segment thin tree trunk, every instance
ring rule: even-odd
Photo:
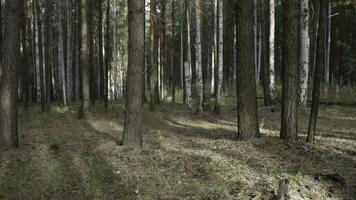
[[[309,26],[309,0],[303,0],[299,3],[301,4],[300,27],[300,80],[299,101],[300,105],[306,106],[307,104],[308,79],[309,69],[309,61],[310,57],[309,53],[310,49]]]
[[[275,73],[276,75],[275,68],[275,26],[276,22],[275,9],[275,0],[269,0],[269,78],[270,80],[269,81],[270,95],[272,102],[275,100],[276,96],[276,80]]]
[[[129,0],[128,3],[128,8],[129,36],[128,71],[126,94],[126,106],[125,121],[123,139],[123,145],[130,146],[142,146],[142,102],[143,76],[139,75],[143,73],[144,63],[144,22],[145,16],[144,9],[145,3],[141,0]]]
[[[29,5],[26,3],[23,4],[23,8],[21,11],[21,26],[22,36],[21,34],[22,42],[22,49],[23,47],[22,56],[22,68],[21,66],[22,72],[22,90],[23,98],[22,98],[24,110],[28,111],[29,102],[30,98],[30,70],[32,66],[30,64],[30,58],[32,58],[28,55],[30,54],[31,50],[29,46],[30,43],[29,38],[29,34],[30,26],[28,26],[28,23],[32,23],[31,22],[29,15],[29,8],[28,10]],[[0,73],[0,83],[1,81],[1,71]],[[0,19],[0,23],[2,23],[1,18]],[[1,31],[0,35],[1,33],[2,35],[2,30],[0,29]],[[0,9],[2,9],[1,7],[0,5]],[[0,57],[0,61],[1,63],[1,59]],[[1,11],[0,14],[1,16]],[[0,44],[1,46],[1,41]]]
[[[105,45],[105,62],[104,81],[104,100],[105,108],[108,108],[108,103],[109,95],[108,97],[109,92],[108,87],[109,73],[109,69],[111,69],[112,51],[111,45],[111,41],[112,41],[110,37],[111,33],[110,24],[111,17],[110,16],[110,0],[107,0],[106,17],[106,26]]]
[[[65,1],[66,9],[66,32],[66,58],[66,85],[67,99],[68,101],[72,101],[73,100],[72,87],[72,53],[71,49],[72,33],[72,7],[71,0],[67,0]]]
[[[222,94],[221,90],[223,83],[223,4],[223,0],[218,0],[218,53],[218,67],[217,65],[218,68],[216,76],[217,76],[216,87],[215,96],[216,94],[216,99],[214,109],[214,113],[216,114],[220,114],[221,98]]]
[[[3,26],[2,11],[2,1],[0,0],[0,62],[2,61],[2,57],[3,41]],[[1,80],[2,70],[0,67],[0,82]]]
[[[202,4],[201,0],[196,0],[196,42],[196,67],[196,88],[198,100],[197,101],[197,107],[196,112],[198,115],[201,110],[202,112],[203,96],[203,85],[202,66],[202,56],[201,37],[201,11],[202,7],[201,4]]]
[[[189,2],[191,1],[186,0],[185,3],[186,14],[186,18],[187,32],[186,31],[187,37],[187,44],[186,48],[187,56],[187,60],[185,63],[185,81],[186,89],[185,87],[187,106],[188,104],[188,108],[192,111],[193,106],[192,103],[192,62],[191,43],[191,36],[190,32],[191,28],[191,17],[190,6]]]
[[[57,0],[58,8],[57,7],[58,15],[58,60],[59,74],[61,86],[62,100],[63,105],[66,106],[67,104],[66,77],[65,68],[65,64],[64,51],[65,51],[64,47],[63,32],[64,34],[63,27],[63,17],[62,10],[63,12],[62,6],[62,2]]]
[[[284,0],[283,3],[284,12],[283,25],[284,30],[283,35],[283,57],[282,64],[283,68],[282,79],[282,101],[281,124],[281,129],[280,136],[282,139],[294,141],[298,139],[298,72],[299,67],[298,66],[299,61],[298,54],[298,44],[299,40],[298,37],[299,17],[295,17],[299,15],[299,0]]]
[[[45,112],[46,110],[46,100],[45,81],[44,73],[43,52],[43,26],[42,19],[41,4],[40,0],[36,0],[36,4],[37,16],[38,16],[37,20],[38,34],[38,41],[39,63],[40,83],[41,103],[42,111]]]
[[[18,130],[17,120],[18,122],[17,113],[17,99],[18,77],[18,66],[20,59],[20,38],[21,20],[20,16],[24,1],[22,0],[12,0],[10,1],[6,1],[6,11],[7,15],[5,22],[5,27],[4,54],[3,58],[2,63],[0,61],[0,68],[2,72],[0,83],[0,149],[14,148],[19,146]]]
[[[90,97],[89,66],[88,59],[89,55],[88,46],[89,41],[88,40],[88,24],[87,17],[88,19],[87,13],[88,9],[87,0],[81,0],[80,7],[81,5],[81,46],[80,55],[81,77],[81,89],[82,97],[81,106],[79,112],[79,118],[83,118],[85,114],[89,110],[90,106]]]
[[[176,75],[178,74],[175,66],[176,62],[175,61],[175,52],[176,48],[175,41],[175,0],[172,0],[172,14],[171,18],[172,22],[172,33],[171,50],[171,73],[170,77],[172,93],[172,102],[175,103],[176,101],[176,80]]]
[[[52,86],[51,79],[51,69],[52,69],[50,53],[51,51],[51,37],[50,33],[51,27],[51,16],[52,12],[51,9],[52,5],[52,1],[50,0],[46,0],[45,7],[46,5],[45,25],[45,69],[46,95],[45,99],[46,99],[45,107],[45,111],[48,112],[50,111],[51,93],[51,84]]]
[[[324,20],[323,16],[325,16],[325,9],[323,9],[323,12],[320,12],[319,21],[319,26],[317,29],[317,46],[316,63],[314,73],[313,87],[312,98],[311,112],[310,115],[309,125],[307,137],[307,142],[312,143],[314,143],[318,116],[319,103],[320,95],[320,86],[322,69],[325,65],[325,61],[324,54],[322,54],[326,51],[325,48],[325,44],[323,34],[325,24],[323,20]],[[326,0],[322,0],[319,2],[317,2],[317,9],[320,9],[325,7]]]
[[[151,112],[155,111],[155,106],[158,102],[157,103],[158,91],[158,65],[157,61],[158,57],[158,41],[157,34],[158,36],[157,29],[157,1],[155,0],[151,0],[150,5],[151,9],[150,20],[150,74],[150,81],[150,110]]]
[[[252,11],[254,8],[253,2],[249,0],[242,0],[236,5],[238,6],[237,19],[237,29],[240,31],[237,31],[237,57],[242,59],[237,59],[237,78],[238,82],[237,86],[238,96],[238,134],[237,139],[242,140],[260,136],[258,119],[257,112],[256,82],[255,77],[255,66],[254,57],[255,53],[254,48],[254,32],[252,24],[254,16]]]

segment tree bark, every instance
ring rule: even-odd
[[[299,67],[298,66],[299,61],[298,52],[298,46],[299,38],[298,40],[299,14],[299,0],[284,0],[283,3],[284,12],[283,21],[283,39],[282,50],[283,48],[282,63],[283,68],[282,71],[282,101],[281,124],[281,130],[280,135],[281,139],[288,140],[296,141],[298,137],[298,71]]]
[[[64,34],[63,27],[63,16],[62,12],[63,10],[62,5],[62,1],[58,1],[58,9],[57,7],[58,15],[58,60],[59,74],[61,86],[61,90],[62,102],[65,107],[67,104],[66,78],[65,67],[65,62],[64,53],[65,49],[64,47],[63,32]]]
[[[216,97],[214,109],[214,113],[216,114],[220,114],[221,100],[221,90],[223,83],[223,4],[223,0],[218,0],[218,48],[218,60],[217,73],[216,75],[217,79],[215,83],[216,85],[216,89],[215,93]]]
[[[45,111],[48,112],[50,111],[51,93],[52,80],[51,73],[52,68],[51,61],[50,53],[51,51],[51,37],[50,33],[51,29],[52,2],[51,0],[46,0],[46,4],[45,29],[45,78],[46,92],[45,101],[46,99],[45,107]]]
[[[325,59],[324,54],[326,50],[325,51],[324,33],[323,35],[325,25],[323,16],[325,15],[325,8],[322,13],[321,11],[318,20],[319,18],[319,25],[317,29],[317,44],[316,63],[314,73],[313,85],[312,100],[311,110],[307,138],[307,142],[312,143],[314,143],[315,137],[316,128],[318,116],[319,103],[320,95],[320,85],[321,79],[322,67],[325,67]],[[317,2],[317,9],[323,8],[325,7],[326,0],[320,0],[320,2]]]
[[[192,103],[192,62],[191,43],[191,22],[190,1],[186,0],[185,3],[186,24],[187,28],[186,34],[187,36],[187,41],[186,48],[187,56],[187,60],[184,65],[185,84],[186,102],[187,105],[190,110],[192,111],[193,106]]]
[[[126,94],[126,104],[125,125],[123,139],[123,145],[130,146],[142,146],[142,103],[143,75],[142,77],[144,66],[144,26],[145,20],[144,13],[145,5],[144,1],[140,0],[129,0],[128,3],[128,9],[129,17],[128,15],[129,27],[129,45],[128,72]]]
[[[43,50],[43,22],[42,24],[43,19],[41,9],[41,4],[40,0],[36,0],[37,21],[38,35],[38,49],[39,71],[40,87],[41,105],[42,111],[45,112],[46,110],[46,105],[45,82],[44,75]]]
[[[307,104],[307,98],[309,70],[309,65],[310,65],[309,61],[310,57],[309,53],[310,49],[309,26],[309,0],[303,0],[299,3],[301,4],[300,27],[300,77],[299,102],[301,105],[306,106]]]
[[[2,63],[0,61],[0,68],[2,72],[2,76],[0,81],[0,148],[11,148],[18,147],[19,145],[17,122],[17,98],[18,76],[18,68],[20,57],[20,37],[21,21],[20,16],[24,1],[22,0],[12,0],[10,1],[6,1],[6,10],[7,16],[5,22],[5,28],[4,53]]]
[[[201,29],[201,8],[202,10],[201,4],[202,4],[201,0],[196,0],[196,31],[196,42],[195,40],[196,46],[196,73],[196,84],[197,98],[198,96],[197,103],[196,114],[198,114],[202,111],[203,97],[203,85],[202,66],[202,56],[201,37],[202,32]]]
[[[150,85],[150,110],[151,112],[155,111],[155,106],[158,102],[158,59],[158,45],[157,18],[157,1],[155,0],[151,0],[150,5],[150,13],[151,11],[150,18],[150,70],[149,75],[150,75],[149,79]]]
[[[88,38],[88,24],[87,17],[88,19],[87,13],[88,9],[87,0],[81,0],[81,5],[80,3],[81,9],[81,46],[80,55],[81,77],[81,82],[82,82],[81,86],[82,92],[81,90],[82,95],[81,106],[79,112],[79,118],[83,118],[85,114],[90,108],[90,96],[89,69],[88,56],[89,58],[88,43],[89,43]]]
[[[109,95],[108,97],[109,92],[108,87],[109,73],[109,69],[111,69],[112,51],[111,45],[111,41],[112,41],[110,36],[111,31],[110,24],[111,17],[110,16],[110,0],[107,0],[106,17],[106,26],[105,45],[105,61],[104,80],[104,100],[105,108],[108,108],[108,103]]]
[[[238,82],[237,86],[238,98],[238,134],[237,139],[242,140],[255,137],[260,137],[257,111],[256,82],[255,77],[255,66],[254,57],[255,53],[254,46],[254,31],[252,26],[254,18],[253,12],[254,6],[253,1],[247,0],[241,0],[237,5],[237,29],[240,31],[237,31],[237,78]]]

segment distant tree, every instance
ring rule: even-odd
[[[324,36],[323,32],[324,32],[325,25],[324,21],[325,9],[323,9],[322,13],[319,11],[320,16],[319,14],[318,21],[319,19],[319,25],[317,29],[317,40],[316,59],[316,63],[314,71],[312,99],[311,111],[310,116],[308,132],[307,137],[307,142],[312,143],[314,142],[315,138],[316,127],[317,123],[319,106],[320,92],[320,85],[322,74],[322,69],[325,65],[325,61],[324,52],[326,51],[325,47]],[[316,4],[317,8],[316,9],[318,10],[325,7],[326,3],[326,0],[322,0]]]
[[[130,146],[142,146],[142,103],[143,77],[139,74],[143,74],[144,64],[144,32],[145,14],[144,9],[145,5],[144,1],[140,0],[129,0],[128,3],[128,8],[129,36],[128,69],[127,83],[126,94],[126,103],[125,122],[123,140],[123,145]]]
[[[282,71],[282,102],[281,123],[281,127],[280,138],[287,140],[292,140],[294,141],[298,139],[298,87],[299,83],[298,76],[299,63],[298,48],[299,36],[298,32],[299,24],[299,10],[300,4],[299,0],[283,0],[283,41],[282,50],[283,48],[282,63],[283,68]]]
[[[224,1],[222,0],[218,0],[218,7],[217,11],[218,15],[218,23],[217,21],[218,27],[218,37],[217,42],[218,48],[217,54],[218,52],[218,60],[217,64],[218,64],[215,77],[217,78],[215,82],[216,86],[215,87],[215,102],[214,111],[215,115],[220,113],[222,89],[223,83],[223,11]]]
[[[79,117],[82,118],[86,112],[88,112],[90,105],[90,98],[89,67],[89,60],[88,42],[89,44],[88,37],[88,28],[87,13],[88,9],[87,0],[81,0],[81,35],[80,33],[81,39],[80,61],[81,65],[81,89],[82,97],[80,109],[79,113]]]
[[[10,1],[6,1],[5,38],[4,43],[4,53],[2,63],[0,63],[0,68],[2,72],[0,83],[0,148],[11,148],[19,146],[18,132],[17,125],[17,100],[18,78],[18,69],[20,58],[20,42],[21,18],[20,18],[23,7],[24,1],[22,0],[12,0]]]
[[[252,12],[254,8],[253,1],[249,0],[241,0],[237,5],[237,31],[237,54],[237,58],[239,58],[237,62],[237,84],[238,98],[237,102],[238,106],[238,139],[241,140],[260,136],[257,112],[256,83],[255,78],[254,46],[254,31],[252,26],[254,17]]]

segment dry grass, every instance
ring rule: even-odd
[[[0,199],[116,199],[223,199],[266,199],[272,190],[275,190],[281,178],[289,178],[292,199],[350,199],[355,195],[356,179],[356,108],[335,106],[322,106],[321,111],[316,144],[312,146],[303,142],[307,126],[308,110],[300,110],[300,125],[301,135],[300,142],[288,143],[278,139],[280,115],[278,109],[260,108],[262,138],[243,142],[234,141],[236,130],[236,113],[231,105],[223,107],[223,115],[217,116],[206,113],[199,116],[191,116],[182,105],[161,104],[158,112],[150,113],[146,112],[144,118],[144,148],[137,150],[118,145],[122,135],[123,115],[122,105],[116,104],[107,111],[100,108],[95,109],[87,120],[77,120],[74,108],[55,108],[51,114],[40,113],[36,107],[28,113],[22,113],[20,119],[21,149],[0,153]],[[329,179],[322,176],[338,174],[344,181]],[[235,102],[232,98],[225,102]]]

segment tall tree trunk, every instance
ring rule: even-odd
[[[99,63],[100,81],[100,87],[99,89],[101,98],[104,102],[105,103],[105,80],[105,73],[103,49],[104,48],[103,41],[103,14],[104,16],[103,9],[103,4],[102,0],[100,0],[99,2],[98,0],[99,13],[98,36],[99,42],[98,40],[99,46],[98,44],[99,51],[98,49]],[[110,17],[108,20],[110,21]]]
[[[0,148],[2,149],[18,147],[19,145],[17,122],[17,99],[18,77],[18,67],[20,59],[20,38],[21,20],[20,15],[23,8],[24,0],[12,0],[10,1],[6,1],[6,11],[5,28],[4,53],[2,63],[0,61],[0,68],[2,72],[0,83]]]
[[[192,62],[191,43],[191,18],[190,5],[190,1],[186,0],[185,3],[185,7],[187,31],[186,30],[187,40],[186,48],[187,56],[187,60],[185,63],[185,71],[184,69],[185,75],[185,84],[186,102],[187,100],[186,104],[187,104],[189,109],[192,111],[193,106],[192,103]]]
[[[325,10],[324,19],[324,40],[325,52],[324,50],[325,57],[324,55],[325,61],[325,66],[324,64],[325,70],[325,78],[324,76],[325,83],[324,87],[325,91],[325,94],[327,94],[330,81],[330,55],[331,31],[331,2],[332,1],[328,0],[325,3],[325,7],[324,5],[323,10]]]
[[[282,64],[283,68],[282,79],[282,101],[281,124],[281,129],[280,136],[282,139],[294,141],[298,139],[298,82],[299,84],[298,75],[299,64],[298,49],[298,43],[299,41],[298,36],[299,18],[296,16],[299,16],[299,0],[284,0],[283,3],[284,12],[283,21],[283,43],[282,47],[283,51],[283,57]]]
[[[67,0],[65,1],[66,9],[66,49],[66,85],[67,99],[68,101],[72,101],[73,100],[72,85],[72,53],[71,49],[72,33],[72,7],[71,0]]]
[[[223,83],[223,4],[223,0],[218,0],[218,48],[218,58],[217,75],[216,73],[217,78],[216,85],[216,89],[215,93],[216,97],[214,109],[214,113],[216,114],[220,114],[221,98],[222,94],[221,90]]]
[[[196,42],[195,40],[196,46],[196,73],[196,88],[198,100],[197,101],[197,106],[196,113],[199,114],[199,113],[203,108],[202,109],[203,99],[203,85],[202,66],[202,57],[201,38],[201,33],[202,35],[201,26],[201,11],[202,7],[201,4],[202,4],[201,0],[196,0]]]
[[[150,5],[150,13],[151,11],[150,18],[150,73],[149,71],[150,77],[149,76],[150,86],[150,110],[151,112],[155,111],[155,106],[158,102],[157,103],[158,91],[158,60],[157,62],[158,56],[158,41],[157,34],[158,36],[157,27],[157,1],[155,0],[151,0]]]
[[[224,26],[223,31],[223,59],[224,67],[223,65],[224,83],[225,85],[224,90],[226,89],[227,92],[231,93],[232,85],[233,73],[234,57],[234,48],[233,50],[234,45],[233,41],[234,41],[235,9],[235,5],[234,7],[235,0],[225,0],[224,5],[224,11],[223,15],[224,20],[223,25]]]
[[[172,33],[171,48],[171,71],[170,78],[171,84],[170,82],[172,93],[172,102],[175,103],[176,101],[176,75],[178,74],[175,65],[176,65],[175,54],[176,47],[175,42],[175,0],[172,0],[172,14],[171,18],[172,22],[172,30],[171,35]]]
[[[129,27],[129,40],[128,67],[126,95],[126,102],[125,125],[123,139],[123,145],[130,146],[142,146],[142,102],[143,76],[137,75],[143,73],[144,63],[144,22],[145,16],[144,10],[145,2],[141,0],[129,0],[128,3],[128,9],[129,17],[128,15]]]
[[[52,86],[51,80],[52,82],[51,71],[52,69],[50,53],[51,51],[51,34],[50,36],[51,29],[52,5],[52,1],[50,0],[46,0],[46,7],[45,26],[45,70],[46,94],[46,98],[45,96],[46,102],[45,111],[48,112],[50,111],[51,93],[51,84]]]
[[[109,69],[111,69],[112,51],[111,45],[111,41],[112,41],[110,36],[111,34],[110,22],[111,18],[110,13],[110,0],[107,0],[106,17],[106,26],[105,45],[105,61],[104,80],[104,100],[105,108],[108,108],[108,101],[109,97],[108,96],[109,92],[108,87],[109,73]]]
[[[322,69],[325,65],[325,61],[324,52],[326,51],[325,47],[324,36],[323,31],[324,33],[324,27],[325,25],[323,16],[325,16],[325,9],[322,10],[324,11],[320,12],[319,21],[319,25],[317,29],[317,46],[316,63],[314,73],[313,87],[312,98],[311,112],[310,115],[309,125],[307,137],[307,142],[312,143],[314,142],[317,122],[318,116],[319,103],[320,95],[320,86]],[[327,0],[320,0],[320,2],[317,2],[317,10],[325,7],[326,1]]]
[[[23,4],[23,8],[21,11],[21,28],[22,36],[21,34],[22,44],[22,49],[23,47],[21,63],[22,75],[21,80],[22,78],[22,91],[23,97],[22,95],[23,106],[25,111],[28,111],[29,102],[30,98],[30,79],[31,73],[30,75],[31,63],[30,65],[31,58],[29,55],[31,51],[30,46],[29,34],[30,32],[30,25],[27,24],[31,23],[31,22],[29,14],[29,7],[28,2],[27,2]],[[0,18],[0,23],[3,23],[2,22]],[[0,64],[1,62],[1,57],[0,59]],[[0,9],[2,9],[1,6]],[[1,77],[1,71],[0,76]],[[0,14],[1,16],[1,11]],[[1,78],[0,81],[1,83]]]
[[[81,0],[80,7],[81,5],[81,35],[80,33],[81,39],[80,61],[81,71],[81,86],[82,92],[81,90],[82,95],[81,106],[79,112],[79,118],[83,118],[85,114],[89,110],[90,106],[90,96],[89,69],[88,56],[89,58],[88,43],[89,43],[88,38],[88,23],[87,18],[88,18],[87,14],[88,8],[87,0]]]
[[[2,11],[2,1],[0,0],[0,64],[2,61],[2,57],[3,41],[3,26]],[[0,82],[1,80],[2,71],[0,68]]]
[[[242,140],[255,137],[260,137],[257,111],[256,83],[255,79],[254,44],[254,31],[252,26],[254,17],[253,12],[254,6],[252,1],[248,0],[242,0],[236,5],[238,6],[237,19],[237,29],[240,31],[237,31],[237,57],[239,58],[237,62],[237,78],[238,82],[237,86],[238,96],[238,139]]]
[[[309,69],[309,61],[310,57],[309,52],[310,48],[309,27],[309,0],[303,0],[299,3],[301,4],[300,27],[300,78],[299,99],[299,103],[304,106],[308,105],[307,104],[308,79]]]
[[[275,10],[275,0],[269,0],[269,79],[270,79],[269,83],[271,100],[274,101],[276,97],[276,81],[275,62],[275,38],[276,33],[275,28],[276,21]]]
[[[41,2],[40,0],[36,0],[36,8],[38,19],[37,17],[38,36],[38,52],[39,59],[38,57],[39,63],[40,83],[41,103],[41,107],[43,112],[47,111],[46,110],[46,97],[44,73],[43,52],[43,25],[42,27],[43,23],[42,24],[43,19],[41,9]]]
[[[261,8],[263,15],[261,15],[262,21],[262,61],[263,82],[264,94],[264,104],[267,106],[272,104],[275,97],[275,75],[274,58],[275,52],[274,54],[275,34],[275,9],[274,0],[270,0],[266,1],[261,1]]]
[[[58,13],[58,59],[59,74],[61,86],[62,100],[63,105],[67,105],[66,77],[65,68],[65,62],[64,53],[65,49],[64,47],[63,32],[64,34],[63,27],[63,16],[62,12],[63,10],[62,5],[62,1],[57,1],[58,7],[57,9]]]

